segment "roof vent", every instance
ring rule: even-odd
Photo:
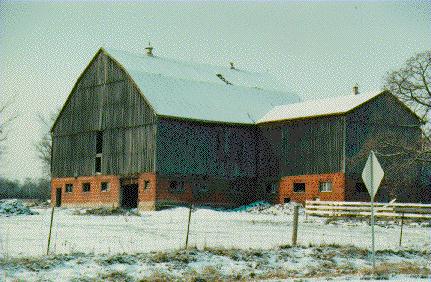
[[[354,95],[358,95],[359,93],[359,88],[358,84],[355,84],[353,87],[353,92],[352,90],[353,94]]]
[[[235,69],[234,63],[232,62],[228,63],[230,64],[230,69]]]
[[[232,85],[232,83],[225,79],[223,75],[221,74],[216,74],[216,76],[228,85]]]
[[[153,52],[153,47],[152,47],[150,42],[149,41],[148,47],[145,48],[147,56],[151,56],[152,57],[153,55],[152,50]]]

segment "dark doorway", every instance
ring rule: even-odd
[[[56,207],[60,207],[61,205],[62,189],[63,188],[56,188]]]
[[[121,186],[121,207],[126,208],[137,208],[138,204],[138,184],[130,184],[126,185]]]

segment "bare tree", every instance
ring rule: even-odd
[[[50,130],[58,114],[58,111],[54,112],[51,112],[48,117],[46,117],[40,114],[38,116],[39,121],[42,126],[43,134],[40,140],[35,145],[38,156],[42,164],[42,170],[46,178],[50,176],[51,164],[52,143],[52,139],[51,135]]]
[[[421,118],[423,125],[422,147],[415,151],[415,159],[419,161],[431,163],[431,50],[430,50],[417,54],[406,61],[405,65],[401,69],[388,73],[388,74],[385,80],[385,87],[398,97],[402,101],[406,104]],[[408,147],[403,146],[402,151],[409,151]],[[399,150],[401,150],[400,146],[397,146]]]
[[[431,127],[430,123],[431,111],[431,50],[430,50],[417,54],[406,61],[405,65],[401,69],[388,73],[388,74],[385,80],[385,87],[398,97],[402,101],[408,105],[422,120],[424,126],[423,128],[427,138],[430,139]]]
[[[16,119],[17,115],[12,114],[8,114],[6,113],[9,108],[10,108],[12,103],[10,102],[5,102],[7,103],[0,104],[0,157],[4,151],[5,147],[4,148],[4,143],[7,139],[9,131],[9,127],[15,118]]]

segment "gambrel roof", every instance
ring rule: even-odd
[[[242,70],[204,64],[199,64],[179,61],[156,56],[149,56],[145,54],[137,54],[111,49],[103,49],[101,50],[119,64],[130,76],[154,110],[157,115],[171,117],[216,122],[243,124],[253,124],[275,106],[301,101],[298,96],[283,89],[282,84],[273,77],[267,74],[254,73]]]

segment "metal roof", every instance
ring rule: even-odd
[[[283,89],[283,85],[269,74],[260,74],[242,70],[210,65],[185,62],[154,56],[148,56],[144,54],[137,54],[111,49],[102,49],[106,54],[119,63],[132,78],[158,115],[206,121],[246,124],[254,124],[275,106],[292,103],[301,101],[298,96]]]
[[[351,95],[331,97],[323,99],[314,100],[310,100],[286,105],[276,106],[262,118],[258,120],[258,123],[273,122],[273,121],[288,120],[321,116],[345,113],[386,92],[379,91],[377,92],[362,93],[355,95]]]

